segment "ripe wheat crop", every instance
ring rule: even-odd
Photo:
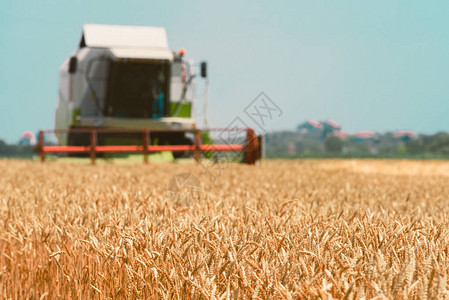
[[[219,172],[212,168],[190,164],[169,164],[159,163],[124,165],[105,164],[95,166],[48,162],[44,164],[28,161],[0,161],[0,293],[2,298],[23,299],[76,298],[80,299],[167,298],[229,299],[234,298],[323,298],[357,299],[388,298],[448,298],[449,236],[448,218],[449,208],[449,162],[327,160],[305,161],[265,161],[256,167],[231,164]],[[192,173],[200,185],[194,193],[190,189],[169,190],[170,180],[179,173]]]

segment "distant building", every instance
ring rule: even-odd
[[[343,130],[337,130],[339,131],[335,131],[334,130],[333,135],[338,137],[342,139],[345,139],[348,135],[347,133],[342,131]]]
[[[399,131],[394,133],[394,137],[401,140],[405,142],[411,140],[416,139],[418,138],[418,134],[416,132],[412,131]]]
[[[320,122],[323,124],[324,128],[328,128],[333,131],[337,131],[341,130],[341,128],[340,124],[332,120],[329,120],[325,122]]]
[[[356,132],[353,136],[353,141],[355,142],[374,141],[376,140],[376,133],[371,131],[358,131],[360,132]]]
[[[322,133],[323,138],[324,138],[330,135],[334,135],[335,132],[337,132],[341,131],[341,125],[336,122],[332,120],[327,120],[329,121],[325,121],[321,122],[321,123],[323,127],[323,135]]]
[[[27,131],[23,132],[18,143],[20,145],[36,145],[36,138],[35,134],[30,131]]]
[[[310,120],[298,125],[297,129],[301,131],[308,132],[321,132],[323,129],[323,125],[319,122],[314,120]]]
[[[305,122],[298,125],[297,130],[303,133],[310,133],[317,138],[324,139],[329,136],[335,135],[343,138],[345,134],[341,132],[341,125],[335,121],[332,120],[322,121],[309,120]]]

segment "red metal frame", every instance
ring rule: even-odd
[[[182,151],[187,152],[193,152],[196,161],[200,161],[201,151],[243,151],[245,164],[254,164],[259,157],[258,152],[258,140],[253,129],[249,128],[230,128],[222,129],[216,128],[205,130],[198,129],[189,131],[194,133],[194,145],[150,145],[148,135],[152,132],[159,132],[168,130],[140,130],[93,128],[51,130],[43,130],[39,131],[39,139],[38,148],[40,161],[45,162],[45,153],[89,153],[92,164],[94,165],[97,153],[142,153],[144,157],[144,163],[148,162],[148,154],[156,152],[167,151],[178,152]],[[90,146],[45,146],[44,141],[44,133],[68,133],[70,132],[86,132],[90,133]],[[202,144],[200,134],[202,131],[247,131],[246,140],[244,145],[236,144]],[[117,133],[130,132],[142,132],[142,145],[97,145],[97,132]],[[187,132],[182,130],[169,130],[172,132]]]

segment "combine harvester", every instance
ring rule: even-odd
[[[72,156],[89,156],[94,164],[96,156],[102,156],[106,153],[140,153],[144,155],[144,162],[148,161],[148,154],[170,150],[175,158],[193,156],[198,161],[205,152],[209,155],[215,151],[243,151],[243,162],[253,164],[261,158],[262,148],[261,137],[257,137],[252,128],[198,129],[192,114],[195,97],[194,89],[195,65],[192,60],[184,58],[184,49],[176,53],[169,49],[165,29],[160,27],[148,27],[101,25],[84,25],[79,47],[70,58],[65,61],[60,70],[59,99],[55,114],[55,130],[40,130],[38,147],[41,161],[44,161],[46,153],[66,153]],[[230,137],[246,132],[244,140],[237,143],[228,140],[218,144],[210,144],[210,133],[228,131]],[[44,135],[53,132],[59,141],[59,146],[46,146]],[[207,64],[203,61],[200,65],[200,76],[207,78]]]

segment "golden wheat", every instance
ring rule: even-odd
[[[331,160],[281,161],[265,161],[257,167],[230,164],[223,169],[203,165],[151,163],[147,165],[121,165],[107,164],[94,166],[66,163],[19,161],[0,161],[0,291],[2,298],[22,299],[87,298],[110,299],[135,298],[191,298],[218,299],[245,298],[338,298],[347,299],[374,298],[448,298],[447,277],[449,257],[449,231],[447,219],[449,208],[449,162]],[[167,188],[171,178],[180,173],[193,173],[201,184],[200,191],[179,190]]]

